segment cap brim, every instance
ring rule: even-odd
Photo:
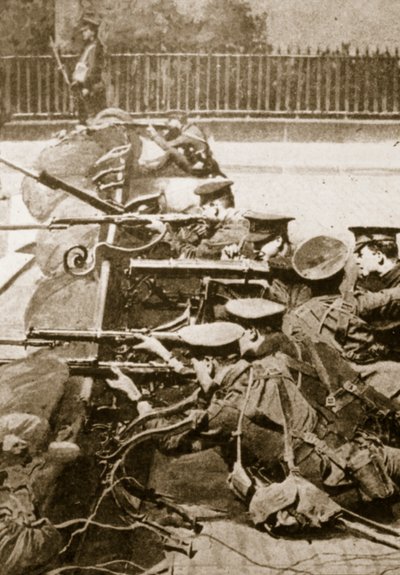
[[[178,332],[180,339],[189,345],[197,347],[218,347],[227,346],[236,342],[241,338],[244,332],[243,327],[238,324],[231,322],[214,322],[210,324],[203,324],[191,325],[180,329]]]
[[[240,298],[229,300],[225,305],[226,311],[230,314],[244,320],[259,320],[283,314],[287,308],[283,304],[262,298]]]
[[[251,232],[246,235],[245,241],[254,243],[258,243],[264,241],[266,241],[272,239],[278,235],[279,235],[279,233],[275,234],[267,233],[269,234],[258,232]]]

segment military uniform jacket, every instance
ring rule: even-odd
[[[73,73],[73,81],[77,82],[90,91],[96,90],[98,86],[102,84],[102,72],[104,64],[104,52],[103,47],[99,40],[95,40],[95,41],[86,46],[81,55]]]
[[[168,240],[170,242],[172,251],[176,257],[181,257],[195,259],[220,259],[223,248],[228,245],[241,242],[247,232],[247,222],[241,216],[240,212],[231,210],[224,221],[215,223],[207,221],[197,223],[179,228],[176,232],[171,228]]]
[[[329,296],[316,297],[288,313],[284,319],[284,330],[289,336],[302,337],[302,335],[317,337],[339,350],[345,358],[358,363],[369,363],[385,357],[387,351],[381,344],[377,343],[370,322],[389,321],[394,321],[400,317],[400,286],[374,293],[370,292],[362,292],[353,294],[349,297]]]

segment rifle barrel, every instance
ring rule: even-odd
[[[44,224],[20,224],[22,225],[14,224],[16,225],[10,224],[6,224],[4,225],[0,225],[0,231],[12,231],[33,230],[48,229],[50,225]]]
[[[80,330],[46,329],[42,330],[32,329],[27,332],[27,340],[30,341],[37,339],[48,341],[77,341],[100,342],[112,342],[119,343],[124,342],[137,341],[141,335],[151,335],[159,340],[180,342],[180,338],[178,333],[163,331],[154,331],[149,333],[147,330],[135,329],[131,330],[111,331]]]
[[[9,167],[22,173],[27,176],[39,181],[40,176],[37,172],[33,171],[18,165],[5,158],[1,156],[0,157],[0,162]]]
[[[24,339],[12,338],[0,338],[0,346],[19,346],[26,347],[30,346],[32,347],[51,346],[55,344],[52,341],[43,339],[34,339],[30,340],[29,338]]]

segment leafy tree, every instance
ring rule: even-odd
[[[0,54],[5,55],[35,53],[48,53],[49,36],[54,34],[54,0],[0,0]]]

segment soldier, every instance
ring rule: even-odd
[[[102,73],[104,66],[104,49],[97,35],[100,23],[94,18],[86,16],[83,20],[83,26],[81,30],[84,43],[84,48],[75,67],[72,78],[72,88],[73,88],[77,105],[78,116],[80,123],[86,124],[88,119],[92,118],[99,112],[106,107],[105,88],[102,78]]]
[[[265,213],[261,212],[247,211],[242,215],[249,223],[249,229],[244,241],[248,245],[233,244],[227,247],[224,251],[225,255],[230,259],[235,259],[241,256],[248,256],[258,261],[263,261],[267,266],[273,258],[279,259],[288,257],[291,252],[291,248],[288,236],[288,225],[294,218],[282,215]]]
[[[206,409],[195,416],[199,430],[186,433],[171,443],[163,443],[164,448],[190,450],[192,446],[206,448],[212,444],[221,444],[228,461],[232,464],[236,447],[232,439],[239,432],[238,421],[242,420],[240,431],[243,460],[236,460],[230,482],[236,493],[249,502],[253,517],[257,515],[260,482],[253,481],[262,467],[263,477],[281,481],[288,474],[302,476],[318,486],[342,491],[347,488],[349,496],[358,493],[366,500],[385,499],[396,493],[394,483],[400,479],[400,451],[386,446],[360,429],[364,423],[367,410],[360,407],[362,401],[345,391],[345,400],[328,410],[320,398],[329,395],[324,382],[319,381],[319,373],[310,362],[310,355],[299,356],[298,344],[279,333],[265,335],[255,328],[245,329],[237,323],[216,323],[185,327],[179,332],[183,342],[190,345],[195,354],[215,353],[226,358],[237,347],[242,358],[222,366],[194,359],[193,364],[207,404]],[[255,321],[261,327],[270,324],[270,319],[282,313],[273,302],[241,300],[227,304],[227,312],[247,326]],[[154,353],[169,363],[176,361],[170,351],[155,339],[143,336],[143,342],[135,347]],[[345,366],[335,382],[339,388],[345,381],[357,381],[358,375],[343,362]],[[309,379],[306,386],[293,379],[293,371],[300,371]],[[332,349],[330,361],[335,365],[338,357]],[[326,348],[318,351],[323,358],[330,349]],[[145,413],[148,408],[144,403],[139,410]],[[311,379],[317,383],[317,387],[308,385]],[[252,362],[244,360],[243,356],[253,358]]]
[[[203,130],[193,122],[190,122],[185,114],[176,115],[168,121],[169,132],[163,137],[154,127],[150,126],[148,130],[149,137],[163,149],[165,153],[161,159],[147,164],[146,167],[152,170],[159,170],[171,162],[175,163],[186,172],[199,177],[208,176],[223,176],[216,161],[213,159],[207,138]]]
[[[400,229],[396,227],[376,227],[350,227],[349,230],[355,235],[355,245],[354,250],[355,260],[360,271],[362,278],[358,285],[372,291],[378,291],[382,289],[394,287],[400,285],[400,268],[399,253],[396,236]]]
[[[373,328],[372,322],[387,320],[394,321],[400,318],[400,286],[374,293],[348,289],[342,289],[342,293],[315,297],[289,312],[284,319],[283,328],[288,335],[300,338],[309,336],[325,342],[339,351],[344,358],[352,362],[353,367],[365,377],[370,385],[390,397],[396,396],[400,390],[400,363],[389,361],[391,350],[377,340]],[[346,260],[347,247],[337,239],[330,244],[330,251],[326,250],[328,238],[324,242],[319,238],[314,238],[299,246],[293,257],[294,268],[303,278],[323,285],[326,294],[329,288],[328,279],[337,287],[341,278]]]
[[[197,215],[204,216],[204,221],[194,224],[174,229],[171,225],[169,242],[173,253],[175,257],[210,259],[220,259],[224,247],[234,241],[241,243],[247,231],[246,221],[241,216],[240,211],[234,209],[234,198],[231,188],[233,182],[226,179],[217,178],[207,180],[196,188],[194,193],[200,197],[200,208]]]

